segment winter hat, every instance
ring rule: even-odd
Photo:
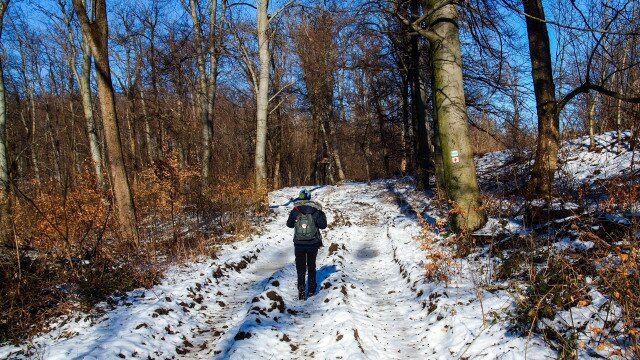
[[[299,192],[298,199],[303,200],[310,200],[311,196],[310,192],[306,189],[304,189]]]

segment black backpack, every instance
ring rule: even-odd
[[[294,229],[294,239],[298,240],[307,241],[315,239],[318,231],[312,214],[305,214],[300,212],[300,213],[297,217]]]

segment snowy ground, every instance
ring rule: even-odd
[[[513,284],[501,284],[494,280],[495,259],[482,254],[486,249],[465,258],[447,257],[444,235],[437,231],[422,233],[417,211],[430,224],[437,223],[439,213],[424,194],[412,191],[411,181],[399,179],[376,181],[370,185],[355,183],[314,188],[312,197],[324,205],[330,227],[324,231],[324,245],[318,257],[319,294],[305,301],[297,300],[292,233],[284,224],[291,207],[289,197],[296,195],[300,188],[287,188],[269,194],[273,213],[264,221],[259,235],[221,247],[216,259],[203,258],[188,264],[176,266],[167,272],[162,283],[150,289],[140,289],[99,305],[90,314],[74,313],[51,324],[49,331],[20,346],[0,346],[0,358],[87,359],[133,358],[138,359],[520,359],[546,359],[558,356],[539,336],[519,336],[509,331],[514,305]],[[622,154],[616,154],[611,133],[597,137],[601,149],[588,153],[586,138],[568,142],[561,151],[561,170],[575,185],[630,172],[635,155],[624,147]],[[526,168],[510,160],[509,152],[499,152],[480,157],[477,162],[480,178],[497,184],[498,190],[512,178],[527,180]],[[500,219],[492,218],[483,231],[490,237],[502,232],[525,236],[530,230],[523,227],[521,218]],[[436,251],[443,251],[448,283],[427,280],[426,273]],[[593,292],[591,306],[574,309],[575,322],[594,317],[603,301],[602,293]],[[570,240],[557,242],[556,247],[578,247]],[[498,172],[512,166],[508,177],[498,178]],[[424,238],[434,239],[430,249],[424,249]],[[589,348],[578,353],[586,359]]]
[[[586,183],[591,183],[617,176],[637,174],[640,169],[640,154],[636,151],[631,151],[629,139],[632,134],[628,131],[622,132],[623,143],[618,154],[617,147],[617,134],[614,130],[595,136],[595,150],[589,151],[589,136],[568,140],[563,142],[558,155],[559,159],[556,177],[556,184],[578,187]],[[525,185],[529,177],[529,168],[533,163],[533,154],[521,151],[515,152],[524,159],[514,159],[512,150],[506,150],[488,153],[475,159],[479,177],[487,189],[494,189],[495,182],[500,183],[510,182],[519,186]],[[522,160],[530,160],[527,166],[522,166],[527,162]],[[498,183],[496,187],[503,190]]]
[[[54,324],[49,332],[20,347],[7,346],[0,348],[0,358],[91,359],[119,358],[252,359],[430,359],[473,358],[492,359],[553,358],[555,354],[536,337],[528,339],[509,334],[505,320],[513,305],[512,297],[502,290],[478,293],[476,286],[483,266],[458,259],[448,285],[424,280],[425,253],[415,239],[421,230],[414,209],[428,209],[428,199],[415,197],[408,183],[390,180],[375,182],[371,185],[352,183],[337,187],[323,187],[313,190],[313,197],[324,205],[330,223],[318,261],[319,294],[306,301],[298,301],[296,295],[291,230],[284,226],[290,208],[288,197],[296,194],[297,189],[284,189],[270,194],[273,214],[261,235],[225,246],[215,260],[205,259],[171,269],[160,286],[131,292],[113,304],[103,304],[92,314],[75,314]]]

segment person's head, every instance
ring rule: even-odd
[[[299,200],[310,200],[311,196],[310,192],[306,189],[304,189],[299,192],[298,197]]]

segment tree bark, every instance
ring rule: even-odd
[[[35,141],[36,127],[36,109],[35,102],[34,85],[30,83],[27,72],[28,68],[27,65],[28,61],[27,56],[28,56],[25,42],[27,42],[20,37],[18,37],[19,49],[21,60],[22,71],[21,72],[22,79],[28,99],[29,107],[29,116],[31,124],[30,128],[25,125],[25,129],[31,142],[29,153],[34,173],[34,178],[37,184],[41,182],[39,168],[37,160]]]
[[[271,151],[273,158],[273,172],[271,177],[272,181],[272,185],[274,189],[279,189],[281,186],[281,173],[282,157],[283,131],[282,106],[278,106],[272,110],[274,123],[271,139],[270,143],[273,145]],[[277,94],[282,91],[282,78],[284,70],[280,65],[280,62],[274,57],[271,61],[271,66],[274,74],[273,83],[274,92]],[[279,96],[274,97],[280,101],[284,101],[284,99],[278,99]]]
[[[8,252],[5,247],[14,244],[13,218],[10,193],[11,189],[8,155],[8,142],[6,130],[7,115],[6,112],[6,100],[4,80],[4,57],[0,57],[0,256],[5,257]],[[9,4],[9,0],[4,0],[0,2],[0,39],[1,41],[3,26],[3,19]]]
[[[376,115],[378,122],[378,128],[379,138],[381,146],[381,150],[385,175],[388,176],[391,174],[390,166],[390,162],[387,138],[387,133],[385,128],[385,124],[386,120],[383,112],[383,105],[380,96],[375,95],[375,107]]]
[[[450,212],[450,223],[455,231],[473,231],[483,226],[486,220],[481,205],[472,150],[470,144],[462,72],[461,54],[457,24],[457,7],[445,0],[428,0],[429,9],[435,9],[431,15],[430,28],[434,35],[430,39],[434,84],[435,108],[438,125],[437,130],[443,155],[443,165],[446,191],[448,198],[453,204],[453,208]]]
[[[141,87],[140,92],[140,98],[141,106],[143,113],[144,133],[144,137],[146,145],[146,155],[150,164],[153,165],[155,161],[155,146],[152,139],[151,134],[151,126],[149,120],[149,115],[146,102],[145,93]]]
[[[596,147],[595,144],[595,130],[594,130],[596,102],[592,93],[587,93],[587,110],[588,108],[587,118],[589,137],[589,150],[594,151]]]
[[[266,203],[267,189],[266,148],[269,93],[270,60],[268,31],[268,16],[267,12],[268,8],[269,0],[258,0],[257,23],[257,28],[259,52],[259,60],[260,64],[258,89],[256,96],[256,124],[255,169],[255,183],[256,191],[261,200]]]
[[[620,154],[622,151],[622,100],[617,98],[616,109],[616,121],[617,143],[617,154]],[[627,50],[629,46],[625,46],[623,52],[623,57],[622,62],[621,69],[625,69],[627,65],[627,57],[629,52]],[[620,84],[619,92],[624,94],[624,80],[622,77],[618,76],[621,79],[619,80]]]
[[[89,42],[95,61],[99,99],[103,120],[104,133],[114,202],[115,213],[123,235],[126,239],[131,240],[134,244],[139,245],[139,239],[135,208],[123,157],[122,145],[115,104],[115,94],[112,82],[110,68],[108,52],[108,26],[106,0],[95,0],[95,19],[90,20],[82,0],[73,0],[73,6],[80,22],[83,35]]]
[[[196,0],[189,0],[189,5],[183,0],[183,5],[190,15],[192,21],[195,44],[196,60],[198,72],[197,95],[197,100],[202,126],[202,179],[205,184],[211,184],[211,175],[213,154],[212,147],[213,127],[210,110],[212,104],[209,98],[209,82],[207,78],[206,59],[207,51],[202,36],[202,27],[198,13]],[[211,19],[212,23],[216,19]]]
[[[82,53],[81,73],[79,74],[76,67],[76,50],[74,33],[63,2],[59,0],[58,3],[60,7],[67,30],[67,35],[71,52],[71,65],[72,71],[79,85],[82,106],[85,123],[85,128],[89,142],[90,154],[98,188],[104,190],[106,185],[103,173],[103,160],[93,112],[93,108],[90,83],[91,69],[91,48],[86,38],[81,35]]]
[[[93,110],[90,82],[91,70],[91,50],[89,44],[83,37],[83,51],[81,75],[79,84],[82,100],[82,104],[86,129],[89,141],[91,157],[97,182],[99,188],[104,189],[106,185],[103,173],[103,159],[100,147],[100,142],[98,136]]]
[[[415,162],[416,166],[415,172],[416,190],[425,190],[430,188],[429,177],[429,161],[430,155],[429,142],[426,125],[426,107],[423,101],[421,90],[420,71],[420,57],[419,36],[416,34],[410,38],[410,66],[408,73],[411,91],[411,97],[413,121],[415,137],[414,136],[416,156]],[[418,0],[411,0],[411,13],[412,19],[416,19],[420,17],[419,11],[420,5]]]
[[[321,156],[322,160],[324,175],[322,178],[323,182],[331,184],[335,184],[335,179],[334,172],[331,165],[331,161],[332,151],[330,147],[329,136],[327,132],[327,123],[320,116],[317,121],[320,128],[320,132],[322,140],[322,152]]]
[[[337,134],[337,130],[332,126],[331,115],[327,117],[326,123],[326,127],[328,131],[328,135],[331,141],[329,150],[335,167],[335,174],[339,182],[344,182],[345,178],[344,172],[338,148]]]
[[[558,105],[555,94],[555,86],[553,77],[549,37],[546,24],[538,19],[545,19],[544,9],[541,0],[523,0],[524,11],[528,16],[526,18],[532,74],[535,95],[538,120],[538,135],[535,159],[529,185],[529,196],[537,196],[550,197],[555,171],[557,167],[557,161],[559,145],[559,128]]]
[[[510,95],[514,111],[510,128],[511,135],[509,136],[510,140],[510,146],[513,150],[518,146],[520,137],[520,102],[518,94],[518,78],[514,75],[512,80],[513,84]]]
[[[408,167],[410,166],[408,161],[410,152],[407,144],[410,143],[410,132],[409,109],[409,101],[408,82],[406,72],[405,70],[401,75],[401,114],[402,118],[401,139],[401,144],[402,152],[400,166],[400,170],[403,175],[407,174]]]
[[[432,95],[433,119],[433,146],[434,150],[433,154],[434,160],[434,169],[435,179],[436,197],[443,200],[446,196],[446,185],[444,173],[444,166],[442,150],[440,142],[440,137],[438,133],[439,125],[436,102],[436,98],[435,94],[437,93],[436,89],[434,72],[432,70],[431,75],[431,81]],[[430,68],[434,69],[433,58],[431,58]]]
[[[221,3],[220,17],[217,16],[217,0],[211,0],[210,11],[209,49],[209,56],[210,62],[209,66],[208,103],[208,112],[210,117],[210,121],[207,125],[210,133],[209,142],[210,151],[213,152],[214,144],[213,140],[214,132],[213,124],[214,120],[217,88],[217,77],[220,55],[222,51],[222,45],[224,34],[225,19],[227,4],[227,0],[222,0]],[[213,167],[213,157],[209,166]],[[216,24],[218,28],[216,31]]]
[[[51,120],[51,105],[49,101],[49,97],[44,92],[45,87],[42,78],[40,69],[35,59],[36,50],[30,47],[30,50],[34,57],[34,62],[33,64],[35,80],[41,90],[41,101],[44,105],[45,119],[45,137],[49,137],[51,148],[51,153],[53,158],[51,162],[53,165],[53,175],[57,183],[61,185],[62,178],[60,166],[61,157],[56,137],[53,132],[53,128]]]
[[[202,126],[202,178],[205,185],[211,184],[213,167],[213,138],[214,134],[213,121],[214,116],[217,85],[217,73],[223,35],[227,1],[223,0],[219,21],[217,14],[217,0],[209,1],[209,34],[206,42],[203,36],[203,31],[197,7],[197,0],[189,0],[189,4],[182,0],[183,5],[191,17],[194,32],[197,67],[198,71],[197,100]]]

